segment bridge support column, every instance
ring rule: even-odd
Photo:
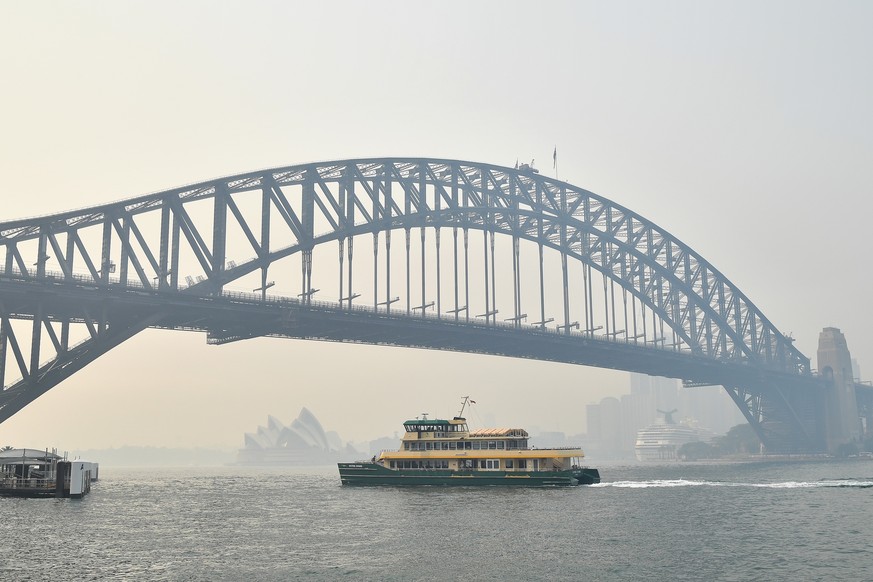
[[[851,358],[845,337],[838,328],[829,327],[820,332],[817,356],[819,373],[829,382],[824,401],[823,417],[825,422],[825,436],[828,450],[832,452],[841,444],[858,441],[861,437],[860,428],[860,421],[855,390]]]
[[[725,386],[728,393],[737,405],[760,439],[767,453],[791,454],[798,453],[816,453],[825,451],[824,429],[821,417],[822,399],[820,391],[813,389],[811,385],[783,383],[761,383],[744,386]]]

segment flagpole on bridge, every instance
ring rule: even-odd
[[[555,171],[555,176],[557,180],[558,178],[557,157],[557,152],[556,147],[555,145],[553,152],[553,167]]]

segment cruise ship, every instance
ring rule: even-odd
[[[460,414],[450,420],[421,418],[405,421],[401,448],[395,451],[386,451],[368,461],[338,464],[341,481],[343,485],[465,485],[549,486],[593,484],[600,482],[599,470],[581,466],[584,454],[581,448],[530,448],[528,431],[517,428],[496,428],[469,430],[463,411],[469,399],[465,397]]]
[[[674,409],[670,411],[657,411],[664,416],[653,424],[638,431],[635,443],[635,455],[638,461],[668,461],[679,460],[679,449],[686,443],[710,440],[712,435],[707,431],[683,424],[677,424],[671,416],[678,410]]]

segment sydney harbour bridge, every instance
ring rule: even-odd
[[[821,452],[857,438],[873,421],[873,389],[855,382],[839,363],[822,366],[822,374],[740,289],[686,244],[642,216],[603,197],[532,170],[442,159],[382,158],[311,163],[242,174],[98,206],[41,217],[0,222],[0,423],[99,357],[146,328],[205,332],[211,345],[264,336],[439,349],[580,364],[682,379],[686,386],[723,385],[770,452]],[[586,390],[582,380],[569,390]]]

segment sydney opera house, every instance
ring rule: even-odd
[[[335,432],[325,432],[317,418],[308,409],[303,408],[298,416],[289,426],[285,426],[273,416],[268,416],[267,427],[259,426],[256,433],[245,433],[245,447],[239,450],[237,462],[244,465],[318,465],[335,463],[350,454],[354,457],[355,451],[343,443]]]

